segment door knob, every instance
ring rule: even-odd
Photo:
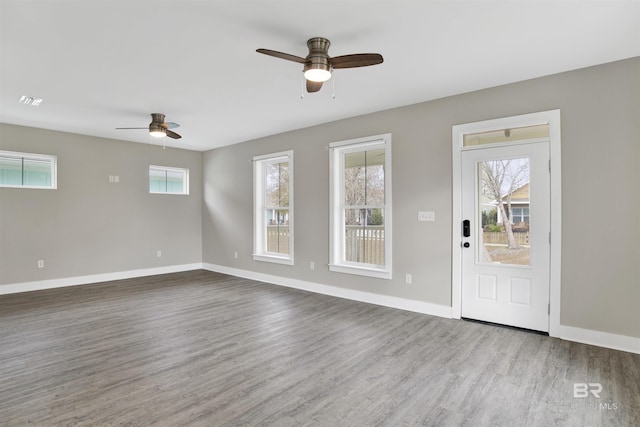
[[[470,247],[470,243],[468,242],[464,242],[463,245],[464,248],[468,248]]]

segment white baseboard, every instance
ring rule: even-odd
[[[389,307],[425,314],[448,318],[453,318],[452,307],[443,306],[424,302],[347,289],[295,279],[287,278],[203,262],[203,268],[207,270],[294,288],[337,297]],[[626,336],[560,325],[557,332],[557,338],[597,346],[640,354],[640,338]]]
[[[624,351],[632,353],[640,354],[640,338],[602,332],[563,325],[559,325],[558,338],[575,342]]]
[[[372,304],[414,312],[448,318],[452,318],[451,307],[414,300],[337,287],[318,283],[272,275],[207,263],[203,263],[203,268],[207,270],[231,275],[312,292]]]
[[[40,290],[80,285],[117,280],[147,276],[179,272],[202,269],[202,263],[189,264],[161,267],[141,269],[109,273],[45,280],[10,284],[0,285],[0,295]]]

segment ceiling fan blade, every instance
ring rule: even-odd
[[[257,49],[256,52],[271,56],[278,58],[287,60],[304,64],[306,61],[305,59],[297,56],[268,49]]]
[[[172,131],[168,130],[166,130],[166,136],[170,137],[174,139],[180,139],[181,137],[182,136]]]
[[[361,67],[375,65],[382,63],[383,59],[382,55],[375,53],[364,53],[362,54],[355,54],[332,57],[330,60],[331,64],[334,69],[352,68]]]
[[[323,84],[322,82],[315,82],[308,80],[306,82],[306,86],[307,92],[311,93],[316,92],[320,90]]]
[[[120,128],[116,128],[114,129],[119,130],[136,129],[148,129],[148,127],[118,127]]]
[[[179,127],[180,125],[176,123],[172,122],[167,122],[162,125],[166,125],[166,129],[171,129]]]

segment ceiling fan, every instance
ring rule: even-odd
[[[354,68],[374,65],[382,63],[383,59],[382,55],[375,53],[368,53],[354,54],[332,57],[328,56],[328,50],[331,42],[328,39],[320,37],[313,37],[306,42],[309,49],[309,54],[304,58],[289,54],[267,49],[257,49],[256,51],[263,54],[303,64],[303,69],[306,82],[306,88],[309,93],[316,92],[320,90],[324,81],[330,80],[333,69]]]
[[[154,137],[162,137],[166,136],[170,137],[174,139],[180,139],[182,136],[170,130],[169,130],[180,126],[179,124],[171,122],[164,122],[165,118],[165,114],[159,113],[151,113],[152,120],[148,127],[120,128],[116,128],[116,130],[131,129],[148,129],[150,135]]]

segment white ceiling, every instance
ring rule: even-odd
[[[168,146],[204,150],[344,118],[636,56],[640,56],[640,1],[327,1],[83,0],[0,0],[0,122],[147,143],[151,140],[145,130],[114,130],[118,127],[148,126],[151,112],[165,112],[167,121],[179,122],[180,140],[165,139]],[[383,65],[334,71],[335,99],[332,99],[332,80],[319,92],[301,97],[301,65],[255,53],[256,48],[266,48],[306,57],[306,39],[317,35],[331,39],[330,56],[374,52],[384,55]],[[21,95],[44,98],[40,107],[27,106],[17,103]]]

